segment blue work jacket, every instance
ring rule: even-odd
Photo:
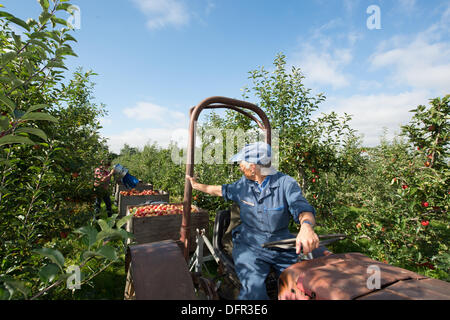
[[[316,211],[307,201],[303,196],[301,189],[296,180],[285,174],[278,172],[274,175],[268,176],[261,186],[255,181],[249,180],[244,176],[239,180],[232,184],[226,184],[222,185],[222,195],[225,200],[229,201],[233,201],[239,205],[240,211],[241,224],[232,231],[233,239],[239,233],[239,239],[249,244],[260,246],[262,243],[292,238],[288,228],[291,215],[295,222],[299,225],[299,215],[303,212],[312,212],[315,217]]]

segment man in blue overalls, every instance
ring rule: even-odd
[[[187,177],[191,182],[193,189],[216,196],[221,196],[226,200],[232,200],[240,206],[240,216],[242,223],[232,231],[233,237],[233,258],[235,265],[235,269],[242,286],[238,299],[246,300],[263,300],[268,299],[265,283],[266,278],[272,265],[279,274],[286,268],[296,262],[301,249],[307,255],[319,246],[319,239],[313,228],[315,224],[315,210],[305,199],[297,182],[291,177],[276,171],[271,165],[271,149],[269,144],[258,142],[246,146],[237,154],[231,158],[231,162],[239,162],[243,177],[235,183],[215,186],[201,184],[191,177]],[[293,237],[288,228],[291,215],[297,224],[300,224],[300,230],[296,240],[296,252],[290,251],[280,251],[262,248],[263,243],[291,238]]]

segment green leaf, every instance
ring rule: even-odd
[[[13,32],[12,35],[14,39],[15,43],[17,49],[20,49],[22,47],[22,43],[20,35],[18,35]]]
[[[35,135],[43,139],[43,140],[47,140],[48,138],[46,134],[43,130],[36,128],[20,128],[16,130],[16,133],[27,133]]]
[[[111,261],[114,261],[118,259],[116,252],[114,248],[110,246],[103,246],[96,252],[101,256],[102,256]]]
[[[40,6],[41,4],[42,9],[47,11],[49,8],[49,1],[47,0],[39,0]]]
[[[39,38],[44,39],[48,38],[47,37],[47,34],[44,32],[40,31],[36,31],[36,32],[31,33],[29,37],[31,39]]]
[[[63,270],[63,268],[65,260],[63,255],[58,250],[49,248],[39,248],[41,249],[37,249],[33,250],[33,253],[36,253],[48,258],[54,263],[57,264],[60,269]]]
[[[59,68],[63,69],[68,70],[68,69],[63,62],[59,61],[50,61],[49,63],[48,61],[47,67],[50,68]]]
[[[109,227],[112,228],[114,227],[116,220],[118,216],[118,214],[113,214],[112,216],[107,218],[106,221]]]
[[[30,31],[30,28],[26,22],[20,19],[9,13],[2,11],[0,11],[0,17],[4,17],[8,20],[12,22],[17,25],[21,26],[22,27],[28,31]]]
[[[46,44],[42,41],[34,39],[30,39],[32,40],[29,40],[29,42],[40,47],[46,51],[50,53],[52,53],[53,52],[51,48],[46,45],[48,44]]]
[[[119,228],[120,228],[124,225],[128,223],[128,221],[130,221],[133,217],[133,215],[129,215],[127,216],[126,216],[122,218],[116,223],[116,227]]]
[[[20,136],[8,135],[1,138],[0,139],[0,146],[10,144],[34,144],[36,143],[26,137]]]
[[[0,130],[2,131],[6,131],[4,130],[8,129],[9,125],[9,117],[5,116],[0,116]]]
[[[54,24],[60,24],[66,26],[67,26],[67,21],[61,18],[55,17],[57,16],[53,16],[52,15],[51,20]]]
[[[61,43],[60,34],[61,33],[57,30],[51,30],[53,31],[48,31],[45,33],[58,43]]]
[[[56,7],[57,12],[58,11],[61,10],[63,10],[67,11],[70,6],[71,8],[71,4],[69,3],[62,3],[60,4]]]
[[[134,234],[131,233],[126,231],[127,230],[121,229],[117,232],[121,234],[123,240],[126,240],[130,238],[135,238]]]
[[[110,230],[104,230],[100,231],[97,235],[97,241],[100,241],[108,238],[108,239],[112,240],[119,239],[123,239],[123,235],[122,233],[118,231],[113,229],[108,229]],[[124,231],[123,229],[122,231]]]
[[[87,236],[89,249],[92,245],[94,245],[97,240],[97,236],[98,232],[94,227],[90,226],[85,226],[76,230],[75,233],[83,234]]]
[[[98,256],[98,253],[96,252],[87,250],[82,253],[82,260],[86,260],[92,257]]]
[[[111,228],[107,222],[108,221],[102,220],[104,219],[99,219],[97,222],[100,227],[102,231],[106,231],[111,229]]]
[[[110,246],[104,246],[99,249],[100,250],[94,251],[96,252],[92,251],[86,250],[88,251],[83,252],[82,257],[83,261],[91,257],[103,257],[109,260],[113,261],[117,260],[117,255],[114,248]]]
[[[70,47],[65,46],[60,48],[59,48],[55,51],[55,55],[58,56],[69,55],[73,56],[78,57],[73,51]]]
[[[2,285],[0,283],[0,301],[3,300],[8,300],[11,296],[7,289]]]
[[[16,110],[18,109],[14,110],[13,115],[15,117],[13,118],[17,120],[22,118],[22,117],[25,113],[24,111],[20,110]]]
[[[118,258],[114,248],[110,246],[103,246],[98,250],[94,252],[95,251],[87,251],[83,252],[82,257],[83,260],[90,259],[88,258],[95,257],[103,257],[109,260],[114,261]]]
[[[16,105],[10,99],[5,96],[1,94],[0,95],[0,102],[8,107],[13,113],[16,108]]]
[[[52,263],[44,266],[39,272],[39,276],[42,281],[47,283],[48,282],[52,282],[60,272],[61,270],[57,264]]]
[[[77,41],[74,37],[69,34],[66,34],[64,38],[65,41],[72,41],[77,42]]]
[[[2,64],[6,64],[17,57],[17,53],[15,51],[12,51],[8,52],[1,54],[1,59],[0,57]]]
[[[26,287],[24,282],[22,281],[16,280],[11,277],[7,276],[0,278],[0,281],[3,281],[5,288],[9,291],[10,295],[9,299],[11,299],[13,295],[16,291],[18,291],[23,294],[26,298],[27,297],[29,293],[29,289]]]
[[[38,120],[43,121],[58,122],[58,119],[57,119],[49,114],[45,113],[37,112],[33,112],[26,114],[20,119],[25,120]]]
[[[40,16],[39,17],[39,22],[42,24],[40,25],[45,25],[51,17],[52,15],[48,12],[42,12]]]
[[[45,104],[40,104],[32,106],[27,110],[26,114],[30,113],[37,110],[44,109],[49,107],[49,105]]]

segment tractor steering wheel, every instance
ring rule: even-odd
[[[296,249],[296,239],[295,237],[293,238],[265,243],[261,246],[264,248],[273,248],[285,250],[289,250]],[[345,234],[331,234],[327,235],[319,235],[320,242],[319,243],[319,247],[328,245],[337,241],[343,240],[347,237],[346,236]]]

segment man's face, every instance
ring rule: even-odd
[[[245,163],[241,162],[240,161],[239,168],[240,166],[240,171],[243,173],[246,178],[251,180],[254,178],[255,172],[255,166],[252,164],[251,163],[248,169]]]

